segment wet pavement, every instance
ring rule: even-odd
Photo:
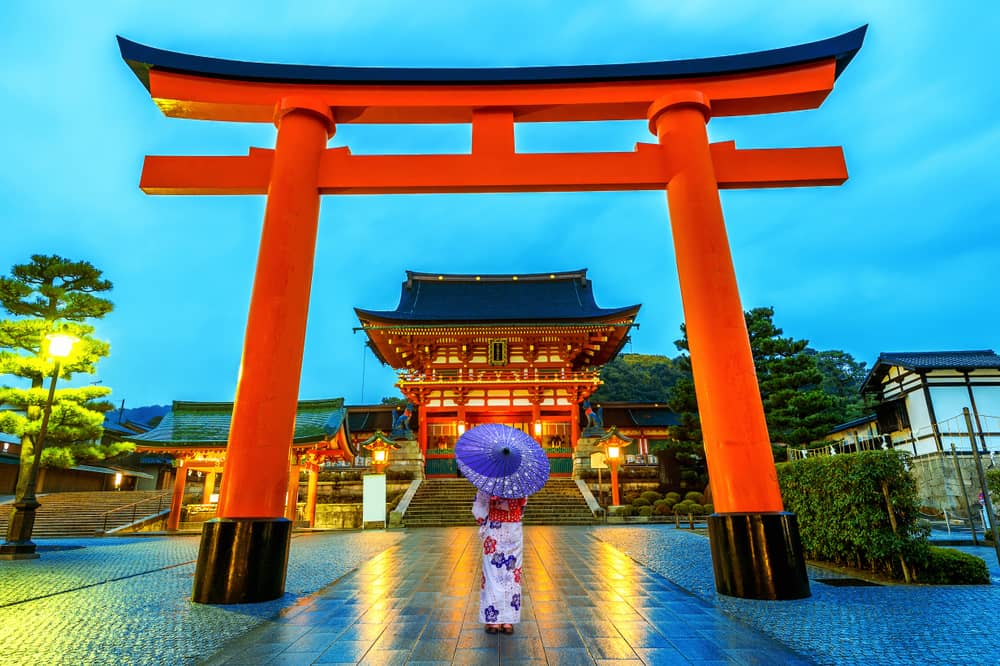
[[[1000,605],[1000,572],[992,548],[962,547],[991,563],[992,586],[908,586],[840,587],[818,581],[839,576],[810,566],[812,598],[785,602],[752,601],[719,596],[714,591],[708,541],[704,536],[669,526],[609,526],[605,527],[526,527],[522,621],[513,636],[485,634],[478,621],[479,547],[474,528],[456,528],[298,534],[293,538],[285,596],[270,603],[234,606],[200,606],[189,601],[198,541],[196,537],[133,537],[94,539],[40,540],[42,559],[0,563],[0,664],[449,664],[959,664],[1000,662],[1000,637],[990,616]]]

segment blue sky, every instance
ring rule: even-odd
[[[825,104],[818,110],[770,116],[713,119],[708,128],[713,141],[734,139],[739,147],[843,146],[851,179],[842,187],[732,191],[722,197],[744,308],[773,305],[784,332],[820,349],[842,349],[871,364],[880,352],[999,348],[1000,310],[997,294],[1000,127],[997,73],[1000,11],[995,3],[874,2],[453,2],[357,2],[6,3],[0,13],[0,117],[5,155],[0,171],[0,273],[40,252],[93,262],[114,283],[115,311],[96,325],[113,350],[96,375],[75,382],[102,381],[125,406],[233,398],[264,206],[264,197],[169,197],[144,195],[137,187],[144,155],[245,154],[249,146],[273,147],[274,127],[166,119],[118,55],[115,34],[159,48],[232,59],[326,65],[475,67],[609,63],[703,57],[775,48],[831,37],[868,22],[869,37]],[[322,209],[300,397],[344,397],[355,405],[393,394],[394,375],[365,350],[352,308],[394,309],[405,270],[465,273],[523,273],[589,268],[599,306],[643,305],[627,352],[674,354],[682,314],[664,193],[606,193],[325,197]],[[523,151],[629,150],[638,141],[652,141],[644,122],[519,125],[516,146]],[[340,126],[330,146],[348,145],[357,153],[465,152],[470,142],[468,127]]]

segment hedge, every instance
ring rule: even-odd
[[[928,550],[926,559],[917,565],[917,578],[919,582],[934,584],[989,584],[989,574],[985,561],[978,557],[954,549],[930,546]]]
[[[918,523],[918,499],[915,482],[904,466],[906,455],[893,450],[860,452],[855,454],[817,457],[778,465],[778,477],[786,509],[797,515],[803,549],[806,557],[869,570],[896,578],[910,579],[914,565],[928,561],[927,526]],[[891,503],[893,510],[891,516],[888,507]]]

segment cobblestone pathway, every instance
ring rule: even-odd
[[[736,599],[715,594],[708,537],[664,526],[596,528],[595,535],[721,610],[821,664],[908,665],[912,664],[959,665],[1000,663],[1000,635],[996,623],[996,613],[1000,606],[1000,575],[993,548],[959,548],[983,558],[991,569],[992,584],[987,586],[909,586],[837,587],[817,582],[815,578],[833,578],[839,575],[810,566],[812,598],[802,600],[775,602]]]
[[[285,597],[269,603],[234,606],[204,606],[189,602],[198,537],[144,537],[42,540],[42,559],[0,563],[0,664],[193,664],[209,658],[211,664],[386,663],[713,664],[977,664],[1000,663],[1000,636],[993,617],[1000,604],[1000,571],[992,548],[961,547],[987,561],[994,581],[990,586],[924,586],[834,587],[814,580],[836,575],[810,567],[813,597],[802,601],[768,602],[721,597],[714,592],[708,538],[667,526],[526,529],[526,567],[530,573],[521,628],[513,637],[485,636],[477,619],[476,558],[470,555],[473,529],[346,532],[295,535],[292,542]]]
[[[189,602],[199,537],[158,537],[40,540],[41,559],[0,563],[0,664],[50,665],[117,664],[191,664],[307,595],[342,576],[403,538],[400,532],[376,531],[330,535],[296,535],[292,541],[285,597],[272,602],[229,607],[200,605]]]

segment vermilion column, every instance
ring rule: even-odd
[[[318,483],[318,470],[310,468],[309,473],[307,491],[306,516],[310,528],[315,527],[315,518]]]
[[[204,603],[236,603],[266,601],[283,595],[291,522],[284,517],[286,495],[289,491],[289,454],[293,437],[317,232],[320,199],[317,182],[321,157],[335,128],[330,108],[308,95],[282,98],[276,107],[275,122],[278,128],[259,253],[250,306],[219,503],[218,518],[205,525],[196,573],[193,600]]]
[[[721,513],[737,511],[782,511],[782,503],[742,307],[739,296],[706,130],[710,106],[699,92],[658,101],[651,110],[651,128],[667,151],[671,164],[678,166],[668,185],[668,203],[698,405],[716,510]]]
[[[181,512],[188,467],[183,466],[183,459],[180,466],[176,468],[170,508],[167,521],[167,530],[173,531],[178,529]]]
[[[717,588],[722,593],[754,598],[797,598],[810,595],[794,516],[784,511],[728,240],[706,128],[710,113],[710,102],[698,91],[679,91],[654,103],[649,110],[650,127],[663,147],[672,173],[668,186],[668,203],[695,387],[715,510],[710,523]],[[793,540],[794,548],[784,548]]]
[[[297,509],[299,490],[300,467],[295,464],[290,464],[289,469],[287,496],[285,511],[285,517],[290,521],[294,522],[297,515]]]
[[[214,492],[215,488],[216,474],[215,470],[210,470],[205,472],[205,476],[202,497],[202,504],[207,504],[211,503],[211,496]]]

